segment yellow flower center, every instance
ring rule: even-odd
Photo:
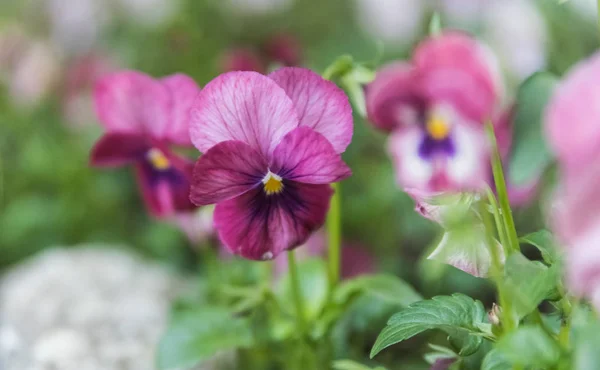
[[[147,153],[147,157],[150,162],[155,169],[160,170],[165,170],[169,168],[170,166],[170,162],[169,160],[162,151],[156,148],[153,148]]]
[[[430,116],[426,124],[426,129],[429,135],[435,140],[442,140],[449,136],[450,130],[450,126],[444,118],[434,114],[434,115]]]
[[[269,171],[262,180],[262,182],[264,185],[264,190],[267,195],[270,195],[280,193],[283,189],[284,186],[281,177]]]

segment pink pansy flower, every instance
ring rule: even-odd
[[[173,216],[176,212],[196,208],[189,200],[189,185],[194,163],[174,153],[171,149],[171,145],[191,146],[188,123],[188,115],[193,102],[200,90],[192,79],[184,75],[174,75],[158,80],[141,73],[133,71],[125,71],[107,75],[98,81],[95,87],[94,96],[97,114],[106,131],[104,135],[96,144],[91,153],[91,164],[100,167],[114,167],[133,164],[148,210],[157,217]]]
[[[568,268],[568,279],[572,289],[576,294],[589,296],[600,310],[600,198],[597,193],[600,183],[600,110],[598,103],[600,96],[600,52],[589,59],[581,62],[572,69],[558,86],[546,110],[546,132],[550,145],[557,157],[561,177],[555,203],[551,213],[554,228],[561,242],[565,245]]]
[[[488,120],[500,121],[499,105],[503,91],[496,61],[484,46],[466,34],[455,32],[448,32],[437,37],[427,39],[416,48],[411,62],[395,62],[378,71],[376,78],[366,89],[367,114],[370,120],[376,127],[391,133],[388,145],[396,168],[398,182],[401,187],[418,189],[429,192],[473,190],[478,188],[487,180],[489,172],[489,150],[483,124]]]
[[[350,176],[351,172],[339,156],[351,141],[353,126],[351,109],[345,94],[335,85],[307,69],[295,68],[283,68],[267,76],[254,72],[230,72],[217,77],[202,90],[193,108],[190,131],[193,143],[204,155],[196,162],[190,199],[197,205],[217,204],[215,210],[215,227],[222,242],[233,252],[249,259],[261,260],[272,259],[283,251],[291,249],[305,242],[311,233],[323,225],[333,191],[329,184]]]

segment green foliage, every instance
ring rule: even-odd
[[[544,110],[552,94],[557,83],[557,78],[549,73],[540,72],[533,75],[522,83],[517,94],[517,102],[515,111],[513,141],[511,158],[510,158],[508,179],[516,185],[526,185],[537,179],[550,162],[552,158],[545,141],[542,126],[544,115]]]
[[[385,370],[385,368],[381,367],[370,367],[356,362],[351,360],[338,360],[333,363],[333,369],[336,370]]]
[[[442,330],[447,333],[452,344],[459,349],[459,354],[466,356],[475,352],[482,342],[482,334],[481,325],[486,323],[486,314],[482,304],[465,295],[455,294],[451,296],[440,296],[427,300],[416,302],[390,318],[387,325],[380,334],[371,351],[371,358],[389,346],[401,342],[427,330],[434,329]]]
[[[506,281],[506,289],[512,302],[514,313],[518,318],[522,318],[535,310],[542,301],[547,299],[556,298],[556,288],[558,284],[560,276],[558,266],[552,266],[549,267],[538,261],[531,261],[526,258],[520,253],[515,253],[508,258],[505,265]]]
[[[572,336],[572,346],[574,350],[572,354],[572,362],[569,368],[573,370],[581,370],[596,369],[600,368],[600,338],[598,334],[600,331],[600,320],[588,308],[580,307],[573,313]]]
[[[328,297],[328,284],[327,267],[325,263],[322,259],[309,259],[298,264],[298,273],[301,277],[300,284],[301,295],[304,303],[304,317],[309,321],[315,320],[322,312]],[[289,274],[286,274],[281,280],[277,288],[277,294],[279,298],[279,302],[283,310],[291,315],[295,315],[295,309],[291,281]]]
[[[483,361],[481,366],[481,370],[511,370],[512,367],[509,361],[502,355],[501,351],[494,349],[487,353]]]
[[[547,230],[541,230],[536,232],[526,235],[520,238],[520,242],[532,245],[537,248],[540,252],[544,261],[548,264],[553,264],[558,262],[558,254],[556,242],[552,234]]]
[[[349,300],[351,296],[359,295],[363,295],[367,296],[371,299],[384,301],[401,306],[407,306],[423,299],[410,285],[397,277],[390,275],[381,274],[377,275],[371,275],[358,277],[341,283],[334,294],[334,301],[341,304]]]
[[[560,349],[556,341],[546,332],[540,326],[524,326],[519,328],[515,331],[507,334],[497,343],[496,348],[498,355],[505,359],[509,363],[514,366],[538,368],[551,368],[557,364],[560,354]],[[502,369],[501,365],[502,361],[499,357],[493,360],[497,369]]]
[[[231,312],[225,307],[203,305],[193,310],[188,310],[181,312],[176,312],[166,333],[162,338],[158,348],[157,361],[159,370],[192,369],[221,351],[232,350],[238,348],[250,347],[253,343],[253,337],[250,325],[247,319],[233,316]]]

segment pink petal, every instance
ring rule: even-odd
[[[154,216],[160,218],[164,218],[172,216],[181,211],[190,211],[196,207],[189,201],[189,183],[186,181],[175,183],[164,179],[154,182],[151,173],[143,163],[136,165],[136,175],[139,187],[140,187],[144,201],[149,212]]]
[[[307,69],[294,67],[280,68],[269,75],[278,85],[282,87],[294,103],[300,122],[300,126],[305,126],[313,129],[328,139],[338,153],[344,152],[352,140],[353,126],[352,109],[344,92],[332,82],[325,80],[317,74]]]
[[[172,101],[170,119],[168,126],[163,134],[170,142],[186,146],[192,146],[189,131],[190,111],[195,100],[200,92],[200,89],[193,79],[183,74],[175,74],[162,79],[161,82],[170,92]]]
[[[334,149],[330,142],[322,135],[307,127],[300,127],[287,134],[276,148],[273,154],[273,160],[270,166],[271,171],[286,179],[305,183],[320,184],[325,184],[337,182],[351,175],[351,171],[343,161],[341,157]]]
[[[333,192],[329,185],[317,185],[288,182],[283,193],[277,198],[268,198],[260,188],[247,192],[236,198],[219,203],[215,210],[215,226],[222,242],[234,253],[253,260],[266,260],[273,259],[282,252],[298,246],[304,243],[313,231],[317,230],[324,223],[329,205],[329,201]]]
[[[546,131],[549,142],[562,165],[574,169],[580,169],[585,170],[593,161],[597,160],[600,150],[600,103],[600,52],[591,57],[579,63],[567,74],[565,78],[558,86],[546,110]]]
[[[108,131],[117,132],[146,133],[160,139],[169,122],[169,115],[171,104],[171,98],[168,89],[160,83],[145,74],[133,71],[125,71],[106,75],[96,83],[94,94],[97,116]]]
[[[224,141],[211,148],[198,160],[194,169],[190,199],[197,205],[206,205],[220,202],[237,196],[244,193],[260,184],[262,179],[268,172],[268,165],[262,156],[254,149],[242,141]]]
[[[419,100],[416,89],[414,68],[409,64],[402,62],[396,62],[387,65],[377,72],[375,80],[368,85],[366,89],[366,97],[367,115],[370,122],[374,124],[377,128],[388,131],[401,126],[407,126],[420,123],[419,110],[424,108]]]
[[[150,147],[150,143],[147,139],[146,136],[132,133],[124,133],[115,132],[108,133],[101,137],[92,150],[90,158],[91,165],[99,167],[114,167],[131,164],[141,159]]]
[[[450,103],[464,115],[475,123],[482,124],[487,120],[492,118],[503,93],[503,89],[497,61],[489,49],[475,39],[465,34],[458,32],[448,32],[442,35],[430,38],[420,44],[415,51],[413,57],[414,65],[418,71],[420,88],[427,99]]]
[[[210,82],[201,92],[193,107],[190,132],[193,144],[202,152],[206,152],[213,146],[223,141],[236,140],[245,142],[268,158],[285,134],[297,127],[299,122],[292,102],[283,89],[269,78],[255,72],[231,72],[220,75]]]

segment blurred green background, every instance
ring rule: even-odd
[[[74,118],[66,113],[70,98],[89,100],[89,84],[72,87],[73,72],[80,61],[91,55],[108,61],[112,68],[134,68],[157,77],[178,72],[189,74],[202,86],[223,71],[223,54],[238,47],[259,49],[273,37],[283,33],[297,39],[302,55],[300,64],[320,72],[340,54],[350,54],[357,60],[381,63],[408,56],[415,43],[426,34],[432,13],[439,11],[443,27],[467,29],[489,42],[503,62],[507,84],[507,105],[514,96],[515,86],[530,73],[540,68],[560,74],[579,59],[592,53],[599,41],[593,9],[573,0],[561,5],[557,0],[526,1],[324,0],[181,0],[81,0],[38,0],[20,1],[0,0],[0,270],[50,246],[101,242],[121,244],[179,268],[189,266],[194,254],[184,234],[174,226],[151,219],[144,210],[132,174],[127,169],[103,170],[88,168],[88,153],[102,131],[90,111]],[[385,147],[385,137],[357,116],[353,143],[343,156],[355,174],[342,185],[344,239],[361,244],[373,254],[384,270],[392,271],[414,283],[424,295],[460,291],[485,298],[484,282],[451,268],[421,260],[433,241],[440,236],[440,228],[414,213],[412,201],[395,186],[394,175]],[[518,228],[524,232],[538,229],[544,224],[539,200],[517,211]],[[502,4],[517,7],[502,12]]]

